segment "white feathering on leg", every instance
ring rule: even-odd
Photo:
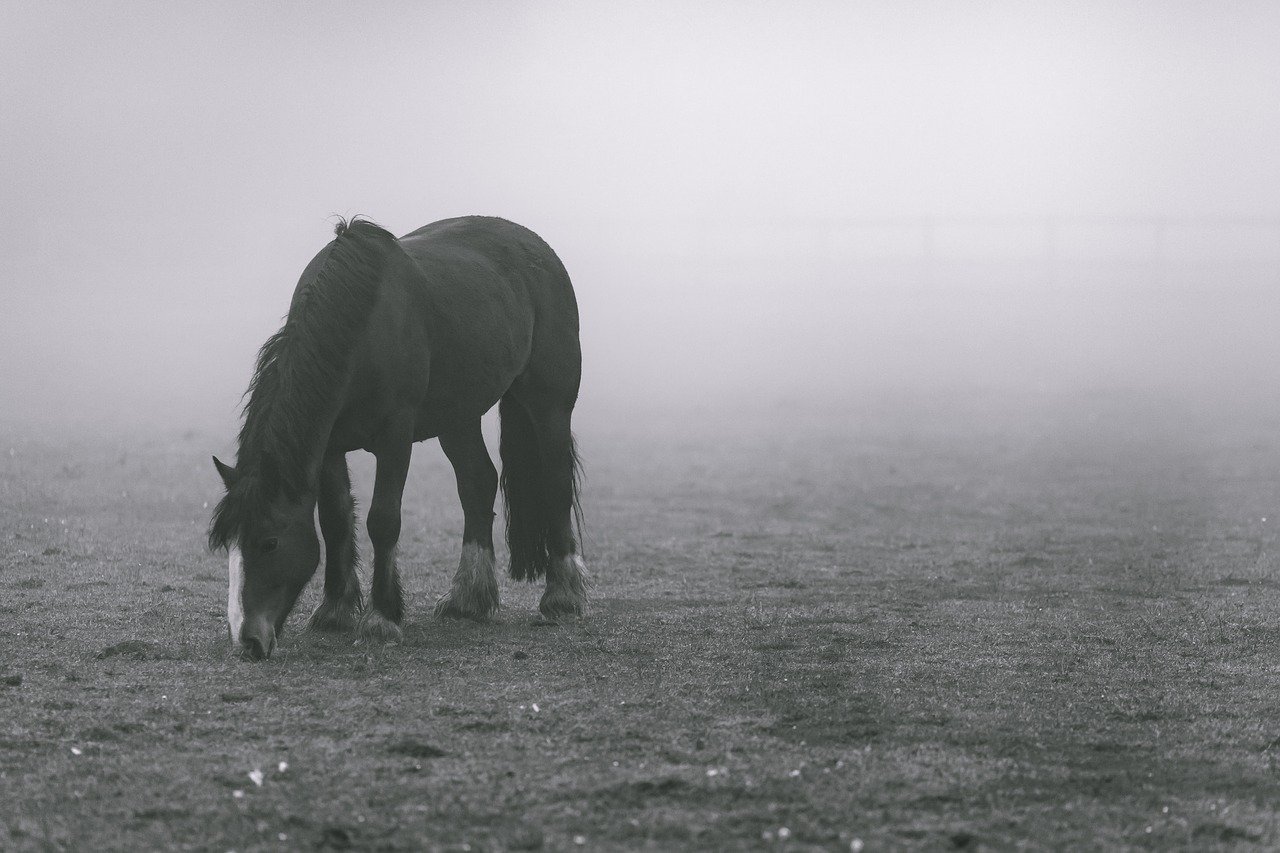
[[[476,542],[466,542],[463,546],[459,568],[454,577],[450,591],[438,601],[435,612],[438,617],[485,619],[498,609],[499,599],[495,571],[495,561],[493,550]]]
[[[553,561],[547,572],[547,586],[540,602],[539,608],[543,615],[551,619],[567,616],[580,616],[585,612],[587,599],[586,588],[588,581],[585,563],[577,553],[561,556]]]

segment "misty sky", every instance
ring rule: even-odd
[[[232,413],[258,344],[276,327],[301,268],[329,237],[330,214],[367,214],[399,234],[442,217],[480,212],[515,219],[537,230],[560,252],[577,284],[583,309],[588,384],[656,391],[675,368],[689,381],[750,387],[749,374],[777,361],[751,353],[786,346],[797,334],[822,339],[798,364],[884,359],[913,342],[905,308],[866,318],[868,333],[846,351],[833,338],[843,325],[809,327],[797,312],[782,331],[766,323],[779,290],[812,307],[834,284],[809,275],[813,222],[873,217],[1101,215],[1277,216],[1280,209],[1280,4],[1271,3],[445,3],[28,3],[0,0],[0,193],[9,222],[0,231],[0,401],[11,410],[97,417],[175,407],[195,420]],[[701,235],[736,234],[740,224],[751,229],[745,244]],[[663,314],[682,291],[691,295],[679,317]],[[739,289],[730,306],[716,299],[731,279]],[[645,346],[657,353],[658,368],[635,357]],[[753,275],[732,261],[753,250]],[[656,287],[666,308],[645,299]]]

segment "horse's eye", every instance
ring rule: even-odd
[[[274,536],[263,541],[261,548],[261,553],[272,553],[278,548],[278,539]]]

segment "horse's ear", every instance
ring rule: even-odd
[[[215,455],[212,458],[214,465],[224,484],[227,489],[230,491],[238,480],[239,475],[235,468],[227,465],[219,460]]]

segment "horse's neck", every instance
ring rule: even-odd
[[[279,428],[299,435],[298,421],[307,425],[301,444],[301,453],[296,453],[285,448],[263,448],[266,454],[273,457],[277,472],[285,481],[294,485],[304,494],[318,495],[320,475],[332,432],[343,403],[340,395],[336,395],[335,399],[328,401],[320,412],[306,412],[306,417],[291,417],[292,424],[287,423]]]
[[[336,399],[330,402],[320,421],[319,426],[313,439],[309,442],[307,458],[304,474],[308,493],[317,494],[321,470],[328,450],[332,433],[342,406],[342,395],[338,394]]]

